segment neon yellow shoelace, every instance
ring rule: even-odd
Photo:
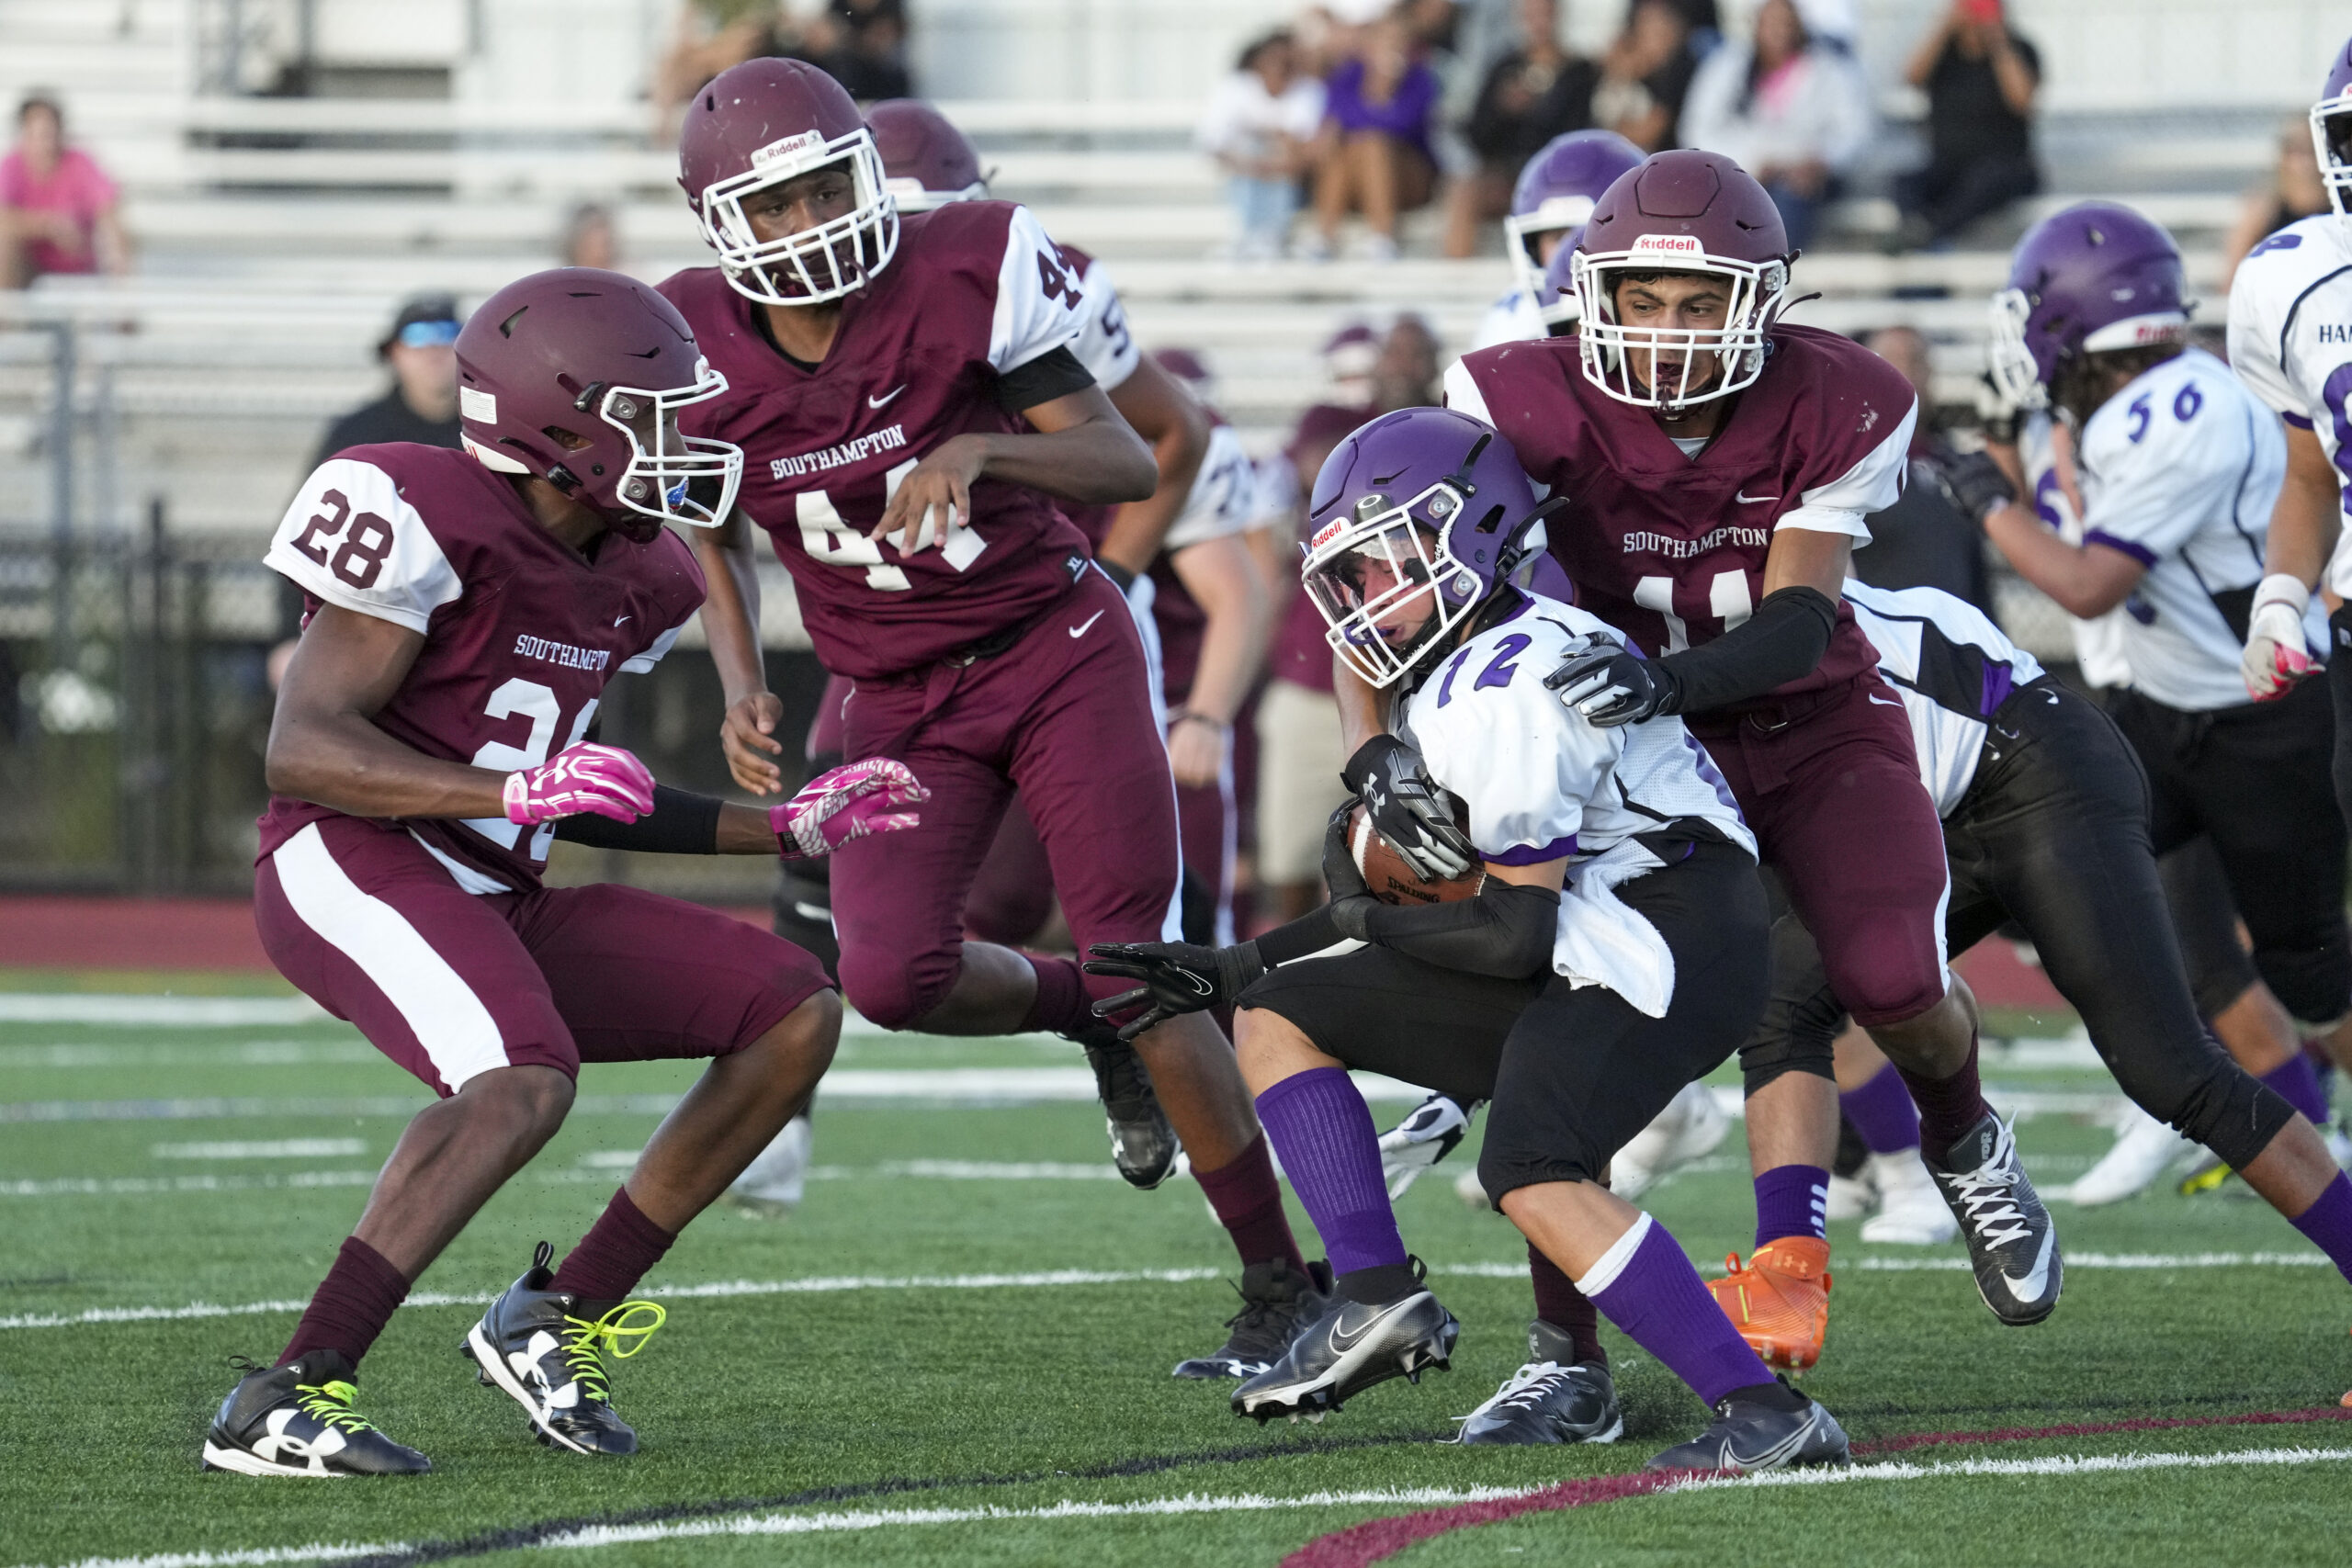
[[[666,1310],[657,1303],[642,1301],[623,1302],[594,1321],[567,1315],[562,1354],[566,1366],[585,1394],[601,1401],[608,1398],[608,1384],[602,1360],[607,1351],[615,1360],[634,1357],[666,1320]]]
[[[352,1409],[356,1392],[354,1384],[337,1380],[320,1385],[297,1385],[298,1405],[303,1412],[331,1427],[353,1433],[373,1429],[373,1425]]]

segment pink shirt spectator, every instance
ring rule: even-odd
[[[67,148],[46,179],[33,176],[19,149],[0,156],[0,205],[11,209],[63,214],[72,220],[79,237],[77,245],[69,251],[44,238],[27,243],[27,258],[35,273],[90,273],[98,269],[94,237],[97,218],[118,200],[119,187],[88,154],[78,149]]]

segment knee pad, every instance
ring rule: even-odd
[[[2352,956],[2340,930],[2317,946],[2286,949],[2273,947],[2257,949],[2253,957],[2254,966],[2292,1017],[2310,1026],[2332,1025],[2352,1009]]]
[[[947,998],[961,964],[946,952],[914,954],[843,952],[838,969],[845,998],[865,1019],[887,1031],[910,1030]]]
[[[2136,1074],[2118,1077],[2143,1108],[2210,1150],[2234,1169],[2242,1170],[2258,1156],[2297,1113],[2280,1095],[2235,1065],[2216,1044],[2199,1077],[2186,1083],[2142,1086]]]
[[[1792,1072],[1804,1072],[1835,1082],[1833,1035],[1803,1030],[1753,1038],[1738,1051],[1745,1096],[1751,1098],[1780,1077]]]

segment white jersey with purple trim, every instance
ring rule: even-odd
[[[1524,288],[1514,288],[1496,300],[1482,316],[1467,353],[1510,342],[1531,341],[1550,335],[1537,302]]]
[[[1979,609],[1932,587],[1884,591],[1849,578],[1842,592],[1862,630],[1878,651],[1880,674],[1900,695],[1911,725],[1923,783],[1942,818],[1956,811],[1975,776],[1990,717],[2016,689],[2043,677],[2044,670],[2031,655],[2016,647]]]
[[[2119,550],[2147,569],[2110,623],[2133,690],[2182,711],[2211,711],[2249,703],[2239,664],[2254,589],[2261,581],[2269,518],[2285,472],[2285,448],[2278,420],[2218,358],[2191,347],[2141,374],[2105,402],[2085,423],[2077,462],[2084,543]],[[2325,648],[2324,618],[2315,602],[2305,630],[2315,650]]]
[[[2081,545],[2084,526],[2058,473],[2053,423],[2047,412],[2028,413],[2020,430],[2018,450],[2033,511],[2042,523],[2070,544]],[[2120,606],[2103,615],[2088,619],[2068,617],[2081,675],[2094,688],[2125,687],[2131,683],[2130,665],[2124,655],[2119,623],[2127,616]]]
[[[1598,640],[1623,646],[1623,635],[1583,610],[1532,594],[1518,611],[1470,639],[1434,668],[1407,704],[1399,735],[1421,752],[1431,778],[1465,802],[1468,837],[1487,861],[1505,864],[1532,864],[1565,857],[1588,859],[1679,820],[1699,819],[1753,853],[1756,846],[1719,772],[1678,716],[1620,727],[1597,728],[1543,686],[1544,676]]]
[[[2228,309],[2228,346],[2231,367],[2257,397],[2295,426],[2312,431],[2347,484],[2346,466],[2352,459],[2352,223],[2327,213],[2296,221],[2256,244],[2233,276]],[[2352,596],[2352,530],[2345,531],[2324,574],[2324,584],[2340,596]]]
[[[1163,536],[1162,549],[1171,554],[1204,541],[1249,531],[1258,517],[1260,475],[1234,428],[1221,421],[1212,426],[1209,442],[1184,507]]]

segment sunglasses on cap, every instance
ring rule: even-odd
[[[395,339],[401,345],[414,348],[447,346],[454,344],[459,333],[459,323],[454,321],[424,321],[411,322],[401,327]]]

